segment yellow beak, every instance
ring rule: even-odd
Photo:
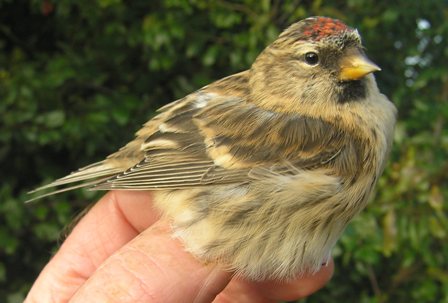
[[[362,52],[357,49],[349,49],[346,53],[340,62],[340,68],[339,79],[342,81],[349,81],[358,80],[370,73],[381,70],[381,68],[367,58]]]

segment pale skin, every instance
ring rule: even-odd
[[[161,219],[159,213],[152,205],[152,197],[150,192],[134,191],[111,191],[102,198],[97,203],[76,226],[55,255],[39,275],[25,301],[26,303],[37,302],[57,303],[68,302],[108,302],[113,303],[142,302],[193,302],[197,303],[214,302],[241,302],[262,303],[294,300],[308,296],[324,286],[333,273],[334,265],[332,261],[315,274],[308,274],[288,283],[276,281],[252,282],[239,279],[211,264],[204,265],[183,249],[182,243],[171,235],[170,224],[166,219]]]

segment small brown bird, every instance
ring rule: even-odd
[[[290,26],[259,55],[249,70],[224,78],[161,108],[158,115],[147,123],[138,131],[134,140],[102,161],[88,166],[37,190],[63,186],[76,182],[80,184],[55,191],[45,195],[87,186],[100,190],[126,189],[131,190],[154,190],[156,204],[165,215],[171,218],[175,234],[183,241],[187,250],[204,262],[213,262],[248,279],[289,279],[306,272],[315,272],[329,259],[332,248],[351,219],[364,208],[375,185],[384,168],[391,145],[396,113],[394,105],[379,91],[372,73],[381,69],[366,57],[359,33],[338,20],[325,17],[311,17]]]

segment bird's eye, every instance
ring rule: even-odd
[[[313,52],[309,52],[305,54],[304,58],[306,63],[310,65],[315,65],[319,62],[319,58],[317,53]]]

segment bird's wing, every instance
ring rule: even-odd
[[[256,168],[263,167],[277,173],[291,173],[291,167],[302,169],[325,165],[340,154],[343,142],[338,136],[333,126],[321,120],[293,115],[269,112],[239,97],[235,97],[207,91],[200,91],[163,109],[164,117],[157,121],[157,125],[146,125],[150,130],[141,143],[140,150],[145,155],[140,162],[123,172],[94,186],[95,189],[160,189],[171,188],[175,189],[213,184],[238,183],[251,182],[251,173]]]
[[[103,161],[90,165],[34,191],[56,187],[55,191],[37,197],[32,200],[55,193],[82,187],[91,187],[95,189],[148,189],[181,188],[214,184],[237,183],[250,182],[259,167],[277,173],[291,173],[290,168],[305,169],[333,164],[339,167],[338,173],[350,175],[359,163],[353,158],[357,155],[356,148],[346,134],[332,124],[318,118],[268,111],[257,106],[247,100],[247,77],[242,73],[221,80],[160,109],[159,114],[145,124],[143,128],[137,132],[135,139]]]

